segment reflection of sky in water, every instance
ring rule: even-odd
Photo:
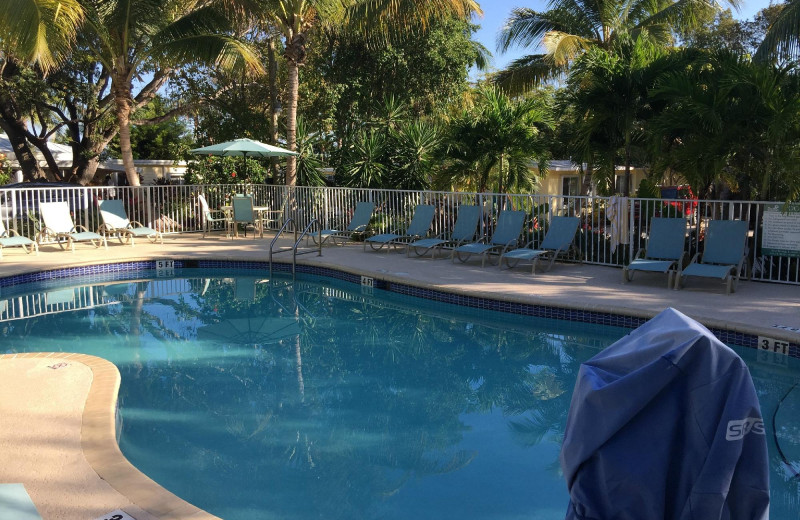
[[[626,333],[623,329],[539,319],[457,307],[378,291],[363,296],[358,286],[308,276],[293,287],[285,278],[268,283],[252,271],[224,274],[186,270],[187,279],[162,279],[65,290],[63,281],[37,295],[5,296],[5,309],[0,305],[2,351],[47,350],[84,352],[112,360],[121,370],[122,452],[145,473],[183,498],[227,519],[382,518],[563,519],[567,501],[566,487],[558,467],[559,444],[578,365]],[[782,462],[772,434],[772,415],[776,415],[779,442],[787,461],[800,461],[800,390],[790,392],[800,368],[794,359],[787,366],[756,363],[756,351],[739,350],[751,366],[769,430],[773,502],[771,519],[798,518],[800,493],[793,469]],[[32,318],[7,320],[23,314]]]

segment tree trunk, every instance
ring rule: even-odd
[[[271,144],[278,146],[278,98],[277,75],[277,61],[275,57],[275,43],[274,38],[269,38],[268,55],[269,84],[270,100],[270,136]],[[270,175],[274,183],[277,179],[279,174],[277,157],[270,157]]]
[[[15,155],[22,171],[24,180],[29,182],[45,180],[47,179],[46,173],[39,165],[37,160],[24,136],[24,132],[20,132],[17,124],[8,124],[6,113],[3,106],[3,117],[0,121],[0,126],[7,135]]]
[[[60,182],[64,180],[64,176],[61,173],[60,168],[53,156],[53,155],[48,146],[48,141],[42,138],[32,139],[29,137],[30,142],[39,149],[48,166],[47,176],[48,180]]]
[[[120,148],[122,159],[129,185],[132,186],[140,186],[139,177],[134,164],[130,136],[130,117],[132,109],[132,99],[130,85],[126,82],[124,74],[115,74],[112,83],[112,90],[115,103],[115,111],[119,128],[119,134]]]
[[[288,100],[288,104],[286,118],[287,143],[289,151],[296,151],[296,124],[297,114],[299,78],[298,79],[299,69],[298,64],[290,60],[288,63],[288,86],[287,90]],[[285,177],[285,183],[288,187],[296,185],[296,157],[290,154],[287,158]]]
[[[80,156],[74,159],[73,163],[74,175],[78,184],[85,186],[90,184],[94,178],[100,161],[100,156],[97,154],[87,158]]]
[[[296,133],[297,111],[299,92],[299,66],[304,63],[306,56],[305,44],[306,36],[302,33],[287,36],[285,55],[287,59],[288,74],[287,85],[287,98],[288,105],[286,113],[287,141],[288,149],[296,152]],[[286,186],[296,186],[296,156],[287,156],[285,180]]]

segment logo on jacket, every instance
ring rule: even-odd
[[[749,417],[741,420],[732,420],[728,422],[726,434],[726,441],[734,441],[743,439],[746,434],[751,433],[761,435],[765,434],[763,419],[756,417]]]

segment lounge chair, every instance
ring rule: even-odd
[[[534,275],[539,260],[550,260],[545,270],[549,270],[558,257],[569,254],[574,246],[574,238],[580,222],[579,217],[564,217],[554,216],[551,221],[550,226],[543,240],[537,249],[533,249],[533,240],[522,248],[514,249],[503,254],[500,259],[500,269],[505,261],[509,269],[513,267],[522,261],[530,261],[532,265],[531,271]]]
[[[429,238],[417,240],[409,244],[407,250],[407,256],[409,256],[412,250],[419,256],[424,256],[428,251],[432,251],[432,258],[435,258],[437,249],[441,249],[447,247],[453,248],[474,240],[479,220],[482,212],[482,208],[478,206],[460,206],[458,209],[458,216],[451,234],[447,236],[443,234],[434,238]]]
[[[206,234],[211,231],[212,225],[216,223],[221,222],[225,224],[226,233],[230,234],[229,228],[230,224],[230,221],[223,210],[211,210],[203,194],[198,194],[197,197],[200,205],[204,223],[203,228],[203,238],[205,238]],[[222,215],[222,219],[213,215]]]
[[[238,224],[244,224],[244,228],[245,238],[247,235],[247,227],[252,226],[254,230],[253,237],[255,239],[255,232],[260,225],[256,218],[253,206],[253,199],[249,196],[235,196],[231,199],[232,207],[232,225],[234,228],[234,233],[238,238]]]
[[[491,254],[496,254],[501,255],[517,245],[518,241],[526,215],[525,211],[520,211],[504,210],[498,218],[497,225],[491,239],[483,238],[479,241],[460,245],[452,250],[451,258],[454,263],[457,257],[460,262],[465,262],[474,254],[481,255],[482,260],[481,265],[483,267],[487,258]]]
[[[102,244],[107,250],[106,237],[97,233],[89,231],[84,226],[75,226],[71,216],[68,202],[42,202],[39,206],[39,213],[43,226],[37,236],[37,240],[40,244],[44,242],[55,241],[63,249],[68,248],[74,252],[76,242],[90,242],[97,248]]]
[[[315,234],[310,235],[314,241],[321,240],[322,244],[329,240],[335,245],[337,240],[347,241],[351,240],[354,234],[365,234],[375,207],[372,202],[358,202],[350,222],[345,230],[325,229],[321,231],[319,236]]]
[[[121,200],[101,200],[99,203],[99,208],[103,223],[100,227],[99,232],[108,236],[116,236],[121,243],[126,243],[130,240],[131,246],[135,246],[135,237],[145,237],[153,243],[158,242],[163,244],[163,238],[160,232],[145,226],[138,222],[129,220]]]
[[[664,273],[668,274],[667,288],[673,287],[675,274],[681,272],[686,254],[685,250],[686,230],[686,218],[653,218],[650,223],[650,230],[646,248],[639,249],[632,262],[623,268],[623,282],[626,283],[632,280],[635,271],[642,271]]]
[[[741,275],[745,260],[745,246],[748,228],[748,222],[739,220],[712,220],[707,228],[703,253],[697,253],[686,268],[676,276],[675,289],[680,289],[686,276],[695,276],[720,279],[726,283],[726,294],[734,292]]]
[[[434,205],[417,205],[411,222],[407,229],[402,233],[398,231],[396,232],[376,235],[368,238],[364,241],[364,251],[368,245],[374,250],[379,250],[388,245],[389,247],[401,245],[406,245],[411,242],[425,236],[429,231],[435,211]]]
[[[0,218],[0,258],[2,258],[3,247],[21,247],[28,254],[35,251],[38,256],[38,244],[34,241],[24,236],[19,235],[15,230],[6,230],[4,223]]]

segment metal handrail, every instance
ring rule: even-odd
[[[321,236],[322,228],[319,221],[315,218],[307,225],[298,237],[297,228],[293,226],[295,238],[294,246],[290,248],[285,248],[275,251],[273,247],[289,223],[294,223],[294,218],[289,218],[283,224],[270,243],[269,258],[269,275],[271,280],[272,274],[273,256],[280,253],[292,251],[293,255],[292,260],[292,275],[294,280],[296,273],[296,256],[304,254],[310,253],[314,250],[303,251],[298,253],[298,247],[303,238],[309,235],[309,231],[314,224],[317,224],[319,228],[318,232],[319,236],[318,244],[318,256],[322,256],[322,245]]]

